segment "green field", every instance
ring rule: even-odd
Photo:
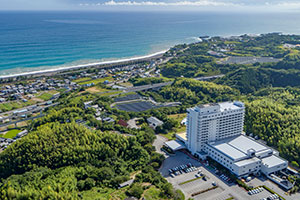
[[[109,89],[103,88],[99,86],[95,86],[93,87],[89,87],[84,90],[86,91],[93,94],[96,93],[98,93],[110,91]]]
[[[0,106],[1,113],[2,112],[10,111],[10,110],[22,108],[26,106],[32,105],[36,103],[36,101],[30,100],[28,102],[18,101],[13,101],[5,103],[1,103]]]
[[[128,196],[124,193],[127,191],[128,187],[123,188],[118,190],[116,190],[109,188],[98,188],[96,187],[90,190],[84,191],[81,194],[83,198],[81,199],[92,200],[103,200],[120,199],[124,199]]]
[[[17,129],[14,129],[10,130],[3,135],[2,137],[5,138],[14,139],[12,138],[16,137],[17,134],[21,132],[22,131]]]
[[[77,83],[81,82],[86,81],[91,79],[88,77],[84,77],[86,78],[80,78],[73,81]]]
[[[162,198],[160,197],[160,193],[161,191],[154,186],[151,186],[149,189],[144,192],[144,198],[148,200],[161,200]]]
[[[110,92],[99,94],[101,96],[108,96],[116,94],[119,94],[123,92],[121,91],[112,91]]]
[[[88,84],[92,83],[96,84],[95,85],[99,83],[103,83],[106,79],[107,80],[111,82],[114,80],[113,77],[110,76],[108,77],[96,79],[85,78],[79,79],[74,82],[76,82],[80,85]]]
[[[54,94],[59,93],[55,90],[51,90],[51,91],[44,92],[39,94],[38,96],[37,94],[37,98],[41,99],[45,101],[46,101],[50,100],[53,96]]]

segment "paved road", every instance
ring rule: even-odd
[[[13,121],[6,123],[2,124],[1,122],[0,127],[8,126],[9,125],[14,124],[25,121],[31,120],[45,116],[43,115],[45,114],[40,114],[40,115],[32,117],[21,119],[14,121]],[[59,104],[60,103],[55,103],[41,107],[41,111],[49,107],[55,106]],[[11,116],[13,115],[6,117],[2,118],[5,119],[11,119],[13,117],[18,117],[16,116]],[[30,114],[36,109],[23,113],[26,114]]]
[[[168,139],[162,136],[158,135],[156,135],[156,139],[154,141],[153,145],[158,153],[163,154],[166,158],[167,154],[165,152],[161,151],[161,149],[165,142],[169,140]]]
[[[18,110],[28,109],[29,110],[32,108],[38,106],[36,107],[40,106],[45,105],[47,104],[47,100],[46,102],[42,102],[37,104],[31,105],[17,109],[12,110],[5,112],[0,113],[3,117],[5,115],[14,114],[12,113]]]
[[[163,87],[169,85],[170,85],[174,82],[173,81],[169,81],[169,82],[160,83],[147,85],[138,86],[127,88],[123,91],[126,92],[134,92],[146,90],[151,89]],[[219,78],[225,76],[222,74],[218,75],[211,76],[203,77],[194,78],[195,80],[204,81],[212,79]]]
[[[19,122],[27,121],[39,118],[44,116],[44,114],[40,114],[40,115],[32,117],[26,118],[20,120],[9,122],[4,124],[0,124],[0,127],[8,126],[14,124],[21,123]]]

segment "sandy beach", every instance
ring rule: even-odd
[[[162,51],[161,51],[143,56],[138,56],[130,58],[119,59],[115,60],[98,62],[94,63],[85,64],[70,66],[61,67],[34,71],[21,73],[8,75],[0,75],[0,79],[11,78],[17,77],[20,76],[37,75],[41,75],[50,73],[54,73],[72,70],[73,69],[77,69],[91,67],[99,67],[102,65],[117,64],[126,62],[137,61],[146,59],[150,59],[156,57],[161,56],[166,52],[169,50],[164,50]]]

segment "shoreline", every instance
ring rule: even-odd
[[[33,71],[15,74],[7,75],[0,75],[0,79],[14,78],[22,76],[26,76],[41,75],[49,73],[56,73],[70,70],[75,69],[85,68],[90,67],[99,67],[102,65],[119,64],[127,62],[138,61],[140,61],[153,58],[156,57],[161,56],[170,49],[166,49],[161,51],[146,55],[142,56],[136,56],[129,58],[123,58],[115,60],[105,61],[104,61],[93,63],[82,64],[78,65],[61,67],[48,69]]]

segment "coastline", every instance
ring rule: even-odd
[[[15,74],[5,75],[0,75],[0,79],[13,78],[19,77],[22,76],[41,75],[43,75],[49,73],[56,73],[70,70],[75,69],[85,68],[90,67],[100,67],[101,65],[120,64],[125,62],[140,61],[157,57],[161,56],[170,49],[166,49],[158,52],[142,56],[136,56],[129,58],[118,59],[116,60],[104,61],[92,63],[83,64],[71,66],[67,66],[55,68],[40,70],[27,72]]]

